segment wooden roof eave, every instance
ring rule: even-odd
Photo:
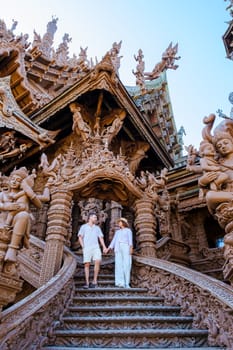
[[[68,104],[74,101],[86,92],[98,89],[103,89],[110,92],[114,96],[115,96],[122,108],[126,109],[129,115],[130,120],[144,140],[146,140],[150,145],[152,150],[157,158],[159,159],[163,166],[168,168],[172,166],[173,162],[165,147],[161,144],[158,138],[155,134],[149,122],[140,112],[138,108],[125,88],[118,77],[113,81],[109,73],[110,72],[102,71],[96,76],[91,72],[55,98],[30,117],[33,122],[37,124],[41,124],[45,123],[47,119],[53,116],[62,109],[66,108]]]

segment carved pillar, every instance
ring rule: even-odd
[[[121,217],[122,210],[122,206],[118,203],[114,201],[111,201],[110,208],[111,211],[110,216],[111,217],[109,233],[109,241],[111,241],[113,237],[115,231],[118,227],[117,223],[117,219]]]
[[[45,250],[43,258],[40,279],[40,285],[45,283],[57,273],[61,266],[63,253],[63,249],[65,241],[69,231],[69,226],[71,221],[72,199],[72,192],[62,189],[55,189],[51,191],[51,202],[50,207],[48,213],[48,226],[46,236],[46,243]]]
[[[135,205],[135,214],[136,218],[135,219],[136,237],[137,245],[140,250],[140,254],[147,256],[156,257],[156,232],[155,234],[156,227],[156,223],[154,211],[154,207],[155,205],[153,200],[149,198],[144,198],[136,200]]]
[[[198,211],[196,214],[195,220],[195,224],[197,235],[197,239],[199,244],[198,251],[197,253],[203,250],[203,248],[208,248],[208,243],[206,234],[204,226],[203,213],[202,211]]]
[[[45,203],[44,202],[43,206],[39,212],[39,216],[37,224],[37,234],[36,236],[43,240],[45,239],[47,224],[47,215],[49,204]]]

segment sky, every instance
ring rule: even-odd
[[[152,71],[156,63],[160,62],[162,54],[170,43],[178,44],[178,55],[182,57],[176,63],[180,66],[175,70],[168,70],[167,75],[169,91],[177,130],[183,125],[186,134],[183,138],[186,147],[191,144],[198,148],[201,140],[202,121],[204,117],[221,109],[223,113],[229,116],[233,106],[228,99],[229,95],[233,90],[233,61],[227,59],[222,37],[228,28],[228,23],[232,18],[226,8],[229,2],[222,0],[65,0],[12,0],[4,2],[1,7],[0,17],[10,29],[13,19],[19,22],[14,34],[29,33],[29,42],[33,42],[33,30],[42,36],[45,34],[47,23],[54,17],[58,17],[57,30],[54,40],[55,50],[61,42],[64,34],[68,33],[72,40],[69,46],[70,58],[74,54],[79,55],[80,47],[87,48],[88,59],[97,57],[98,62],[112,46],[113,42],[122,42],[120,55],[123,56],[119,73],[122,83],[127,86],[135,86],[135,77],[132,72],[136,67],[135,55],[142,49],[145,63],[145,71]],[[217,117],[215,126],[220,122],[222,118]]]

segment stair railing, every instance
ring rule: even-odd
[[[150,258],[134,255],[134,261],[132,275],[132,285],[147,288],[149,293],[154,295],[163,296],[167,305],[180,305],[182,315],[188,315],[192,314],[194,316],[193,327],[198,328],[207,328],[209,332],[208,341],[210,345],[215,345],[227,347],[227,349],[233,349],[233,335],[232,331],[233,309],[233,291],[232,287],[222,282],[211,277],[185,267],[177,264],[155,258]]]
[[[22,266],[22,277],[37,289],[31,294],[12,306],[5,310],[0,315],[0,349],[5,350],[40,349],[46,341],[48,336],[52,331],[61,318],[72,295],[74,288],[73,276],[76,269],[76,258],[68,249],[64,248],[63,265],[57,274],[45,284],[39,287],[39,281],[41,261],[43,255],[44,243],[35,237],[31,237],[31,248],[20,253],[19,260]]]

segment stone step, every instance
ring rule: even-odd
[[[109,305],[103,306],[74,306],[70,305],[65,315],[82,316],[90,316],[88,317],[96,316],[100,316],[104,317],[109,316],[116,316],[114,317],[121,316],[138,316],[142,315],[147,316],[169,315],[178,316],[180,312],[180,306],[167,306],[161,305],[157,306],[153,305],[146,306],[142,305],[115,305],[107,306]]]
[[[157,329],[129,330],[125,329],[117,330],[113,329],[107,330],[102,330],[55,330],[54,334],[56,338],[56,344],[58,345],[75,347],[97,347],[95,348],[103,347],[120,348],[125,347],[132,348],[136,347],[142,349],[149,349],[154,347],[175,348],[193,346],[207,346],[207,340],[208,332],[207,330],[185,329]]]
[[[106,286],[108,287],[101,287],[101,285],[99,285],[95,288],[89,288],[87,289],[83,288],[83,284],[80,288],[76,287],[76,295],[77,293],[79,294],[84,293],[86,296],[95,294],[96,295],[101,294],[102,296],[103,292],[106,296],[115,294],[119,295],[123,295],[141,294],[146,293],[149,291],[145,288],[134,288],[136,287],[130,288],[125,288],[113,286],[112,287]]]
[[[102,280],[98,282],[98,285],[101,286],[115,286],[115,281],[114,279],[110,280],[112,279],[104,279],[106,280]],[[82,280],[76,280],[75,282],[75,286],[79,287],[85,285],[85,281],[81,279]]]
[[[114,281],[115,279],[115,278],[114,274],[99,274],[98,276],[98,280],[102,282],[103,281],[107,280],[111,280]],[[81,281],[79,280],[85,281],[85,278],[83,274],[77,275],[77,273],[74,277],[76,281]],[[90,274],[90,282],[93,278],[93,274]]]
[[[111,316],[103,317],[80,317],[64,316],[62,320],[62,329],[86,329],[84,330],[91,329],[123,329],[152,329],[156,328],[157,329],[168,328],[191,329],[193,320],[193,316],[146,316],[117,316],[109,317]]]
[[[109,348],[103,347],[105,348],[99,347],[79,347],[73,346],[75,347],[65,346],[55,346],[51,345],[50,347],[49,345],[42,348],[44,350],[70,350],[68,349],[77,350],[113,350],[113,347]],[[180,347],[178,348],[172,347],[173,350],[175,349],[190,350],[222,350],[226,348],[218,347],[211,347],[206,346],[208,347]],[[140,348],[136,347],[122,347],[119,349],[124,350],[137,350]],[[150,350],[164,350],[165,348],[155,347],[157,348],[151,347]]]
[[[192,328],[193,316],[180,316],[180,306],[166,306],[162,297],[149,296],[147,288],[123,288],[115,287],[114,274],[107,273],[103,278],[99,274],[98,288],[83,289],[84,279],[80,274],[75,280],[75,293],[73,299],[61,321],[60,325],[55,330],[52,336],[53,344],[42,347],[46,350],[113,350],[117,349],[126,350],[146,349],[153,350],[171,349],[196,350],[218,350],[224,348],[208,346],[208,330],[200,330]]]
[[[99,306],[104,305],[104,306],[108,305],[108,306],[113,304],[116,305],[133,305],[131,304],[137,305],[154,304],[160,305],[164,303],[164,298],[160,297],[135,295],[125,295],[127,296],[121,295],[108,296],[104,295],[102,296],[96,295],[94,299],[93,296],[89,296],[83,295],[85,296],[74,296],[71,306],[80,305],[87,305],[91,304],[96,306],[99,305]]]

